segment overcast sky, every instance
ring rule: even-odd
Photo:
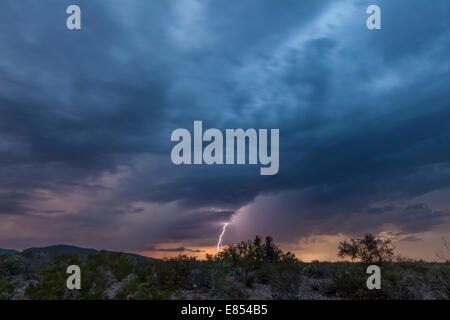
[[[230,221],[223,243],[253,238],[257,234],[271,236],[302,259],[336,259],[337,240],[370,232],[394,239],[401,255],[432,259],[450,233],[450,4],[449,0],[369,1],[356,0],[310,1],[127,0],[87,1],[42,0],[1,0],[0,5],[0,247],[20,249],[61,243],[150,254],[197,253],[213,250],[224,223]],[[179,128],[193,129],[193,120],[202,120],[204,128],[280,128],[280,170],[276,176],[260,176],[258,166],[175,166],[170,159],[172,131]],[[82,30],[69,31],[66,27],[66,7],[78,3],[82,12]],[[379,4],[382,14],[382,30],[367,30],[367,5]]]

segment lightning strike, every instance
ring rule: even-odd
[[[223,227],[222,232],[219,237],[219,239],[217,245],[217,254],[219,253],[222,241],[222,238],[226,230],[226,228],[228,224],[229,223],[224,223]]]

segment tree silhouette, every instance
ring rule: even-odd
[[[363,238],[355,239],[351,237],[350,242],[344,241],[339,243],[338,251],[339,249],[338,256],[342,258],[347,256],[351,258],[352,262],[355,260],[365,263],[379,263],[391,260],[394,254],[394,248],[390,239],[376,239],[375,236],[367,232]]]

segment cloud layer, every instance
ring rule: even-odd
[[[156,249],[158,244],[174,242],[184,246],[214,246],[223,222],[234,220],[226,240],[247,239],[257,233],[268,233],[289,244],[314,235],[357,234],[393,230],[409,235],[428,231],[449,220],[450,156],[450,59],[449,1],[435,0],[431,6],[420,0],[404,2],[376,1],[382,10],[382,30],[370,31],[365,27],[367,0],[261,2],[254,0],[233,3],[209,0],[155,1],[75,1],[82,9],[82,31],[68,31],[65,27],[65,9],[70,3],[53,0],[42,2],[5,0],[0,3],[0,247],[25,247],[60,242],[133,251]],[[193,120],[202,120],[206,128],[280,128],[280,170],[277,176],[259,176],[257,166],[174,166],[170,160],[170,133],[178,127],[192,129]]]

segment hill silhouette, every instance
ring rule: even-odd
[[[22,253],[32,252],[34,254],[43,253],[51,255],[62,254],[70,254],[68,255],[77,254],[80,256],[86,256],[90,254],[97,254],[101,251],[96,249],[90,248],[84,248],[75,246],[60,244],[59,245],[55,245],[44,247],[34,247],[28,248],[22,251]],[[0,249],[0,254],[16,254],[20,252],[13,249]],[[136,258],[148,260],[154,260],[154,259],[143,256],[137,254],[122,252],[128,255]],[[104,250],[108,253],[119,253],[114,251]]]
[[[4,249],[0,248],[0,254],[13,254],[20,253],[16,250],[10,249]]]
[[[83,248],[74,246],[66,245],[51,245],[53,246],[41,247],[34,247],[23,250],[23,253],[31,252],[35,254],[39,253],[54,254],[77,254],[81,256],[90,254],[94,254],[99,253],[99,251],[95,249],[89,248]]]

